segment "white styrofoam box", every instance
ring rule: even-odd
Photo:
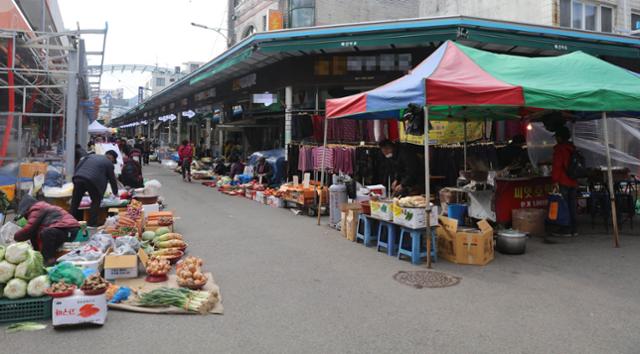
[[[153,203],[155,204],[147,204],[143,205],[143,209],[145,215],[146,214],[153,212],[158,212],[159,210],[159,204],[157,203]]]
[[[105,323],[107,318],[107,303],[105,294],[90,296],[84,295],[79,289],[72,296],[61,298],[54,298],[52,302],[52,326],[84,324],[96,324],[101,325]]]

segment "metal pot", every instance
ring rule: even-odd
[[[514,230],[506,230],[498,232],[496,239],[496,248],[500,253],[507,254],[521,254],[525,253],[526,248],[527,234]]]

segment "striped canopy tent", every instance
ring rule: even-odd
[[[372,90],[341,98],[326,100],[326,119],[346,118],[353,119],[400,119],[408,104],[416,104],[425,107],[425,127],[429,120],[517,119],[533,111],[556,110],[583,112],[600,112],[606,129],[606,112],[640,112],[640,79],[638,75],[582,52],[575,52],[561,56],[533,58],[496,54],[447,41],[408,74],[387,84]],[[613,190],[608,135],[605,131],[604,137],[609,171],[609,189],[612,197]],[[614,224],[614,245],[618,247],[618,234],[615,209],[615,199],[611,199]],[[429,181],[428,146],[425,142],[426,192],[430,194]]]

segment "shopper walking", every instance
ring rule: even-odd
[[[183,180],[187,180],[191,183],[191,164],[193,157],[193,149],[191,145],[188,140],[183,140],[182,143],[178,149],[179,161],[181,167]]]
[[[80,203],[85,193],[88,192],[91,199],[90,216],[87,225],[93,227],[97,227],[97,221],[101,203],[108,183],[110,184],[113,195],[118,195],[118,185],[114,170],[118,155],[114,150],[108,150],[105,155],[89,155],[80,160],[75,173],[72,179],[74,186],[71,205],[71,213],[76,219],[80,220],[82,216],[79,210]]]
[[[559,192],[567,204],[570,220],[568,233],[572,236],[577,236],[577,188],[578,184],[577,180],[571,177],[575,173],[570,170],[575,167],[571,166],[571,161],[576,151],[576,147],[570,140],[570,132],[568,128],[563,126],[556,131],[555,136],[557,143],[554,147],[552,170],[552,180],[554,184],[554,191]]]

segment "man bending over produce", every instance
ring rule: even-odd
[[[19,204],[18,210],[18,214],[28,220],[27,225],[13,236],[16,241],[25,241],[30,240],[34,249],[41,252],[47,266],[54,265],[56,261],[56,250],[65,242],[70,242],[75,238],[80,226],[77,220],[70,214],[62,208],[47,203],[43,201],[37,201],[33,197],[26,195]]]
[[[76,219],[81,219],[81,213],[78,209],[85,192],[88,192],[91,199],[91,204],[89,218],[87,225],[93,227],[99,226],[97,223],[101,202],[108,183],[114,195],[118,196],[118,186],[114,170],[118,155],[114,150],[109,150],[103,155],[89,155],[83,158],[79,163],[76,168],[75,174],[72,179],[74,186],[70,211]]]

